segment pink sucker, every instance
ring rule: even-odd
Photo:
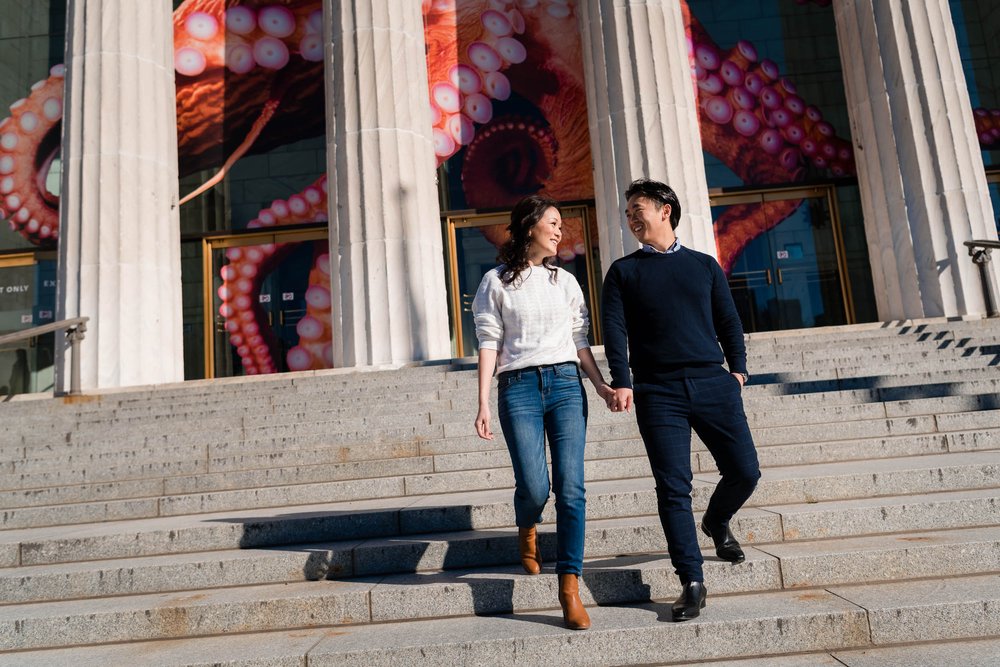
[[[295,346],[288,350],[286,357],[286,362],[290,371],[301,371],[310,369],[312,361],[311,355],[306,349],[301,346]],[[299,338],[305,338],[301,333]]]
[[[311,62],[319,62],[323,60],[324,50],[324,43],[321,35],[313,34],[307,34],[299,41],[299,53],[304,60]]]
[[[463,109],[464,113],[475,123],[483,124],[488,122],[492,117],[492,104],[486,96],[479,93],[467,96]]]
[[[184,26],[185,30],[194,38],[202,41],[211,39],[218,33],[219,27],[219,21],[213,16],[205,12],[197,11],[192,13],[185,19]]]
[[[512,64],[518,64],[524,62],[527,56],[527,51],[523,44],[513,37],[502,37],[497,41],[496,50],[505,61]]]
[[[707,76],[703,81],[698,82],[698,88],[711,95],[718,95],[725,89],[725,85],[721,78],[718,74],[712,73]]]
[[[296,27],[296,22],[294,14],[287,7],[279,5],[270,5],[260,10],[257,16],[257,22],[261,30],[266,34],[276,38],[284,38],[294,34]]]
[[[735,106],[744,109],[753,109],[756,105],[756,98],[742,86],[738,86],[730,89],[728,94],[730,99]]]
[[[807,138],[800,142],[799,147],[803,154],[808,157],[812,157],[816,154],[818,150],[818,146],[814,140]]]
[[[795,95],[786,96],[784,103],[785,107],[795,115],[802,115],[805,109],[804,101],[799,97]]]
[[[747,137],[755,135],[760,127],[760,120],[752,113],[745,110],[739,110],[734,114],[732,122],[734,129],[740,134]]]
[[[331,302],[331,295],[330,290],[325,287],[318,285],[313,285],[306,290],[305,297],[306,302],[312,307],[320,310],[324,310],[330,308]]]
[[[821,121],[816,124],[816,129],[821,135],[829,137],[834,135],[834,130],[831,124],[825,121]]]
[[[801,154],[796,148],[787,148],[782,150],[779,159],[779,164],[786,170],[791,171],[798,167],[801,159]]]
[[[245,6],[236,6],[225,11],[225,21],[227,31],[237,35],[247,35],[253,32],[257,27],[256,16],[254,10]]]
[[[461,101],[458,89],[450,83],[444,82],[438,82],[432,88],[431,95],[434,102],[442,111],[449,114],[458,112],[461,107]]]
[[[766,153],[774,155],[780,152],[784,146],[784,142],[779,132],[776,129],[770,128],[761,133],[759,140],[759,144]]]
[[[778,93],[770,86],[765,86],[760,92],[759,96],[762,106],[770,110],[778,109],[782,104],[782,99]]]
[[[432,134],[432,142],[434,147],[435,155],[441,157],[448,157],[455,153],[456,145],[454,140],[449,134],[438,128],[434,128]]]
[[[762,78],[757,73],[748,73],[745,79],[744,84],[745,88],[753,95],[758,96],[765,85],[765,84]]]
[[[483,72],[493,72],[499,70],[502,65],[502,60],[500,56],[492,47],[485,43],[480,41],[476,41],[469,45],[467,51],[469,59],[476,68]]]
[[[711,44],[702,43],[695,46],[695,57],[697,62],[707,70],[713,71],[719,68],[721,64],[721,59],[718,50]]]
[[[502,101],[508,99],[511,93],[511,86],[507,77],[502,72],[489,72],[484,79],[484,86],[488,95],[494,99]]]
[[[493,9],[490,9],[483,12],[481,16],[481,21],[485,29],[490,33],[498,37],[505,37],[511,35],[514,31],[511,22],[507,16]]]
[[[756,49],[751,42],[745,40],[741,40],[737,43],[736,47],[739,53],[749,62],[757,62],[758,54]]]
[[[266,69],[279,70],[289,63],[289,52],[287,46],[279,39],[275,37],[270,36],[263,37],[256,41],[253,46],[253,54],[255,62]]]
[[[792,123],[792,114],[785,109],[780,108],[773,111],[770,115],[770,120],[773,125],[780,129],[786,127]]]
[[[463,94],[468,95],[479,92],[482,88],[482,78],[479,73],[473,68],[465,64],[458,64],[449,69],[449,79]]]
[[[779,69],[776,63],[769,59],[766,59],[760,62],[760,69],[763,74],[763,76],[772,81],[778,78],[779,74]]]
[[[816,106],[810,105],[806,107],[805,113],[808,119],[814,122],[818,122],[823,118],[822,113]]]
[[[253,70],[256,65],[251,47],[245,44],[237,44],[226,49],[226,67],[235,74],[246,74]]]
[[[720,67],[719,73],[724,82],[730,86],[736,86],[742,84],[745,76],[744,70],[731,60],[726,60]]]
[[[448,129],[454,140],[460,145],[468,145],[473,139],[475,135],[475,127],[472,121],[464,114],[459,113],[450,117],[448,121]]]
[[[705,111],[708,117],[714,122],[718,124],[727,124],[733,117],[733,109],[731,104],[724,97],[716,96],[712,96],[705,101],[703,105]]]
[[[793,82],[789,79],[787,77],[783,77],[780,82],[782,87],[787,93],[793,95],[797,93],[797,89]]]
[[[200,51],[192,47],[182,47],[175,52],[174,63],[176,72],[185,76],[197,76],[204,72],[207,65],[207,61],[204,54]]]
[[[797,145],[805,139],[805,132],[801,125],[794,123],[784,128],[783,134],[785,138],[789,143]]]

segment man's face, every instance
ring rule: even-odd
[[[671,206],[640,195],[635,195],[628,200],[625,213],[628,227],[638,241],[643,244],[649,243],[653,240],[663,241],[673,236],[670,218]]]

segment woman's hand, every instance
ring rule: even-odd
[[[610,385],[605,382],[600,384],[596,389],[599,396],[605,401],[606,405],[611,410],[615,399],[615,390]]]
[[[475,421],[475,428],[479,437],[486,440],[493,440],[494,438],[493,434],[490,428],[491,412],[487,405],[481,405]]]

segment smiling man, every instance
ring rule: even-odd
[[[663,183],[642,178],[633,182],[626,192],[628,226],[643,248],[614,262],[606,275],[603,292],[603,317],[605,348],[615,393],[610,409],[629,412],[634,400],[636,415],[656,485],[659,516],[666,536],[671,562],[682,584],[682,593],[671,609],[676,622],[698,617],[707,597],[691,504],[692,477],[690,441],[692,427],[714,457],[721,476],[704,515],[700,529],[712,538],[718,557],[733,563],[743,562],[744,553],[728,527],[731,518],[751,495],[760,476],[758,460],[743,408],[741,389],[748,377],[742,327],[725,275],[715,258],[683,247],[674,235],[682,210],[674,191]]]

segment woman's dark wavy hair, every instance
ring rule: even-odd
[[[538,222],[549,208],[554,208],[562,213],[556,201],[548,197],[537,195],[530,195],[518,201],[511,213],[511,221],[507,228],[510,238],[501,246],[497,259],[503,266],[499,274],[502,284],[511,285],[525,268],[529,267],[528,250],[531,243],[530,231]],[[546,257],[543,261],[543,266],[551,272],[551,276],[554,280],[558,271],[552,263],[552,257]]]

